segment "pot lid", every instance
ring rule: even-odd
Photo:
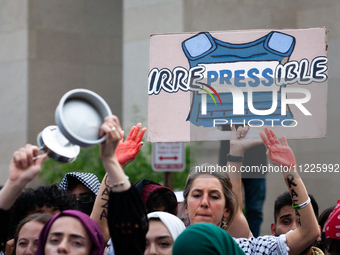
[[[48,152],[46,150],[50,151],[58,156],[66,157],[67,158],[72,159],[77,157],[80,151],[80,147],[78,145],[74,145],[69,142],[63,135],[60,131],[58,127],[53,125],[54,126],[49,126],[47,127],[38,135],[37,140],[38,146],[46,152]],[[47,149],[44,148],[47,147]]]

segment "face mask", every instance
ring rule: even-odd
[[[91,213],[94,205],[94,202],[86,203],[81,203],[80,201],[76,200],[75,208],[74,209],[85,213],[86,214],[90,216]]]

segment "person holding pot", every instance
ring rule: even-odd
[[[115,255],[124,254],[144,254],[146,242],[145,237],[148,230],[148,221],[145,207],[140,195],[135,187],[130,183],[129,178],[124,172],[122,166],[118,160],[116,150],[121,139],[122,135],[122,131],[119,120],[116,116],[112,115],[105,118],[105,120],[100,130],[100,136],[106,135],[105,141],[100,144],[101,149],[100,154],[104,167],[107,173],[102,185],[101,189],[108,193],[107,216],[106,226],[108,226],[110,235],[114,249]],[[135,146],[139,147],[139,141]],[[96,204],[98,199],[97,197]]]
[[[54,214],[67,209],[73,209],[75,202],[75,200],[73,196],[60,189],[56,183],[48,186],[40,186],[35,189],[25,187],[28,183],[36,177],[41,170],[42,164],[47,155],[43,154],[38,157],[39,153],[38,147],[28,144],[14,153],[10,165],[10,172],[9,177],[0,193],[0,218],[1,222],[0,227],[0,239],[1,251],[7,250],[8,255],[14,244],[13,236],[19,222],[27,216],[33,213],[45,213]]]
[[[38,175],[41,170],[42,163],[48,155],[44,154],[39,158],[35,160],[33,158],[39,156],[39,147],[28,144],[26,146],[20,149],[14,153],[10,163],[9,172],[9,177],[3,187],[0,191],[0,218],[3,224],[0,224],[0,250],[5,252],[5,246],[7,241],[10,225],[9,226],[10,221],[9,221],[11,214],[10,208],[14,203],[24,189],[26,185],[34,179]]]
[[[123,170],[130,162],[134,160],[137,155],[140,151],[143,144],[142,140],[144,135],[146,131],[146,127],[142,128],[142,124],[139,123],[135,126],[131,127],[128,135],[124,141],[123,139],[125,131],[121,130],[120,139],[114,153],[119,164]],[[93,219],[98,223],[102,230],[105,242],[109,242],[110,236],[108,225],[108,205],[110,190],[110,182],[107,172],[102,180],[92,211],[91,216],[92,220]],[[110,133],[112,130],[109,130]],[[104,133],[101,133],[102,136]]]

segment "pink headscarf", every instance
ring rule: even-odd
[[[48,235],[50,229],[52,225],[56,219],[65,216],[70,216],[79,219],[86,230],[92,243],[92,250],[91,255],[102,255],[104,251],[105,244],[102,232],[100,228],[97,223],[86,214],[79,211],[73,210],[66,210],[54,215],[44,226],[39,236],[38,249],[37,247],[36,255],[45,255],[44,250]]]

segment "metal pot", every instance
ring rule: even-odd
[[[62,134],[57,126],[47,126],[37,137],[37,142],[39,149],[45,152],[52,159],[59,162],[66,163],[70,163],[74,161],[78,155],[80,151],[80,146],[71,144]]]
[[[107,103],[97,94],[89,90],[83,89],[75,89],[66,93],[61,99],[55,113],[55,121],[61,132],[70,142],[70,143],[78,145],[82,147],[87,147],[98,144],[104,141],[106,137],[99,137],[100,128],[104,121],[105,117],[112,115],[111,111]]]

